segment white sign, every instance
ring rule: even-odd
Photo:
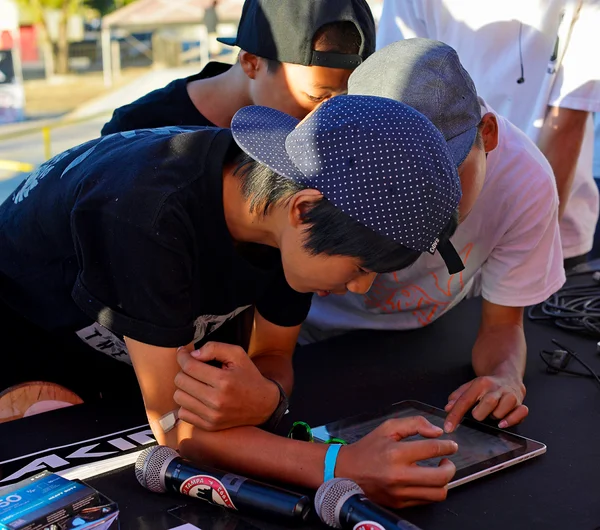
[[[13,83],[11,84],[0,84],[0,124],[15,123],[13,122],[21,121],[24,117],[24,104],[25,98],[23,85],[19,84]]]
[[[19,26],[18,21],[18,12],[17,8],[16,3],[11,0],[0,0],[0,31],[13,31],[18,30]]]

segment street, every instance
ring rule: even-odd
[[[183,67],[150,71],[124,86],[81,106],[63,118],[67,120],[86,120],[72,124],[58,127],[51,130],[51,154],[55,155],[69,148],[98,137],[103,124],[110,119],[113,109],[134,101],[151,91],[166,85],[172,80],[197,73],[201,68],[197,63]],[[5,160],[32,164],[37,166],[45,160],[42,132],[38,131],[11,139],[0,140],[0,161]],[[26,173],[0,168],[0,204],[26,176]],[[22,125],[0,125],[0,138],[13,132],[18,133]]]

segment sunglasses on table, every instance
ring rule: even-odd
[[[293,423],[293,424],[288,434],[288,438],[296,440],[304,441],[314,443],[315,441],[312,431],[311,427],[306,423],[301,421],[297,421]],[[347,445],[347,442],[339,438],[332,437],[323,443],[330,444],[336,444]]]

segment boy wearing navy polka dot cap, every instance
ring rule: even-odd
[[[219,39],[225,44],[241,48],[235,65],[216,62],[209,62],[199,74],[171,82],[165,87],[154,91],[133,102],[115,110],[112,119],[102,128],[102,135],[139,129],[169,126],[207,126],[230,127],[233,114],[245,106],[255,104],[274,108],[300,119],[325,100],[345,92],[350,72],[375,51],[375,24],[367,0],[245,0],[236,38],[232,39]],[[246,346],[254,312],[251,307],[225,322],[218,332],[221,340]]]
[[[455,213],[461,196],[460,184],[446,146],[437,130],[415,110],[385,98],[362,98],[339,96],[326,103],[302,123],[278,111],[264,107],[246,107],[237,113],[232,123],[232,130],[237,143],[245,152],[277,173],[303,185],[313,187],[322,192],[329,202],[360,223],[413,251],[434,253],[438,250],[451,273],[461,272],[463,264],[448,239],[440,243],[439,235]]]
[[[503,428],[521,422],[528,413],[523,382],[526,354],[526,345],[523,328],[523,307],[541,302],[558,289],[565,281],[558,223],[558,198],[551,168],[537,147],[513,125],[495,112],[478,96],[472,80],[461,64],[455,50],[441,42],[425,39],[409,39],[391,44],[377,52],[355,71],[349,82],[349,93],[388,97],[410,105],[428,117],[444,135],[461,179],[462,197],[459,207],[460,224],[452,240],[467,266],[459,275],[451,275],[437,256],[423,255],[409,270],[380,275],[367,295],[351,295],[315,300],[302,335],[302,342],[316,340],[351,329],[411,329],[427,325],[468,296],[483,295],[482,319],[478,336],[472,352],[472,364],[477,377],[461,386],[448,397],[446,428],[450,432],[473,406],[473,417],[481,421],[489,415]]]
[[[406,268],[424,252],[439,252],[454,267],[450,237],[456,226],[461,191],[458,176],[442,134],[422,114],[392,99],[340,95],[324,103],[302,122],[273,109],[253,105],[237,112],[231,128],[168,128],[140,130],[101,137],[54,157],[29,176],[0,207],[0,314],[6,351],[19,351],[26,336],[29,355],[11,357],[11,370],[0,372],[0,390],[17,377],[59,383],[92,402],[97,388],[114,394],[114,376],[118,370],[130,370],[129,386],[140,389],[148,418],[158,442],[178,449],[184,457],[211,461],[219,467],[314,489],[331,473],[356,480],[373,500],[398,508],[414,501],[442,500],[456,468],[445,458],[437,469],[415,465],[420,460],[452,454],[458,449],[453,441],[432,439],[399,444],[395,440],[417,434],[436,439],[442,432],[423,418],[396,419],[385,424],[357,443],[342,447],[336,465],[325,459],[327,446],[279,437],[270,432],[285,413],[293,380],[292,355],[313,294],[367,293],[376,274]],[[216,329],[252,304],[257,308],[249,349],[210,341]]]

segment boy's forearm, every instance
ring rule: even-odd
[[[283,388],[288,396],[291,393],[294,381],[292,359],[300,330],[300,326],[284,327],[273,324],[264,318],[259,312],[255,311],[253,330],[248,348],[248,355],[264,377],[277,381]]]
[[[479,335],[472,351],[472,362],[474,370],[477,376],[498,375],[511,375],[522,379],[525,369],[527,348],[523,328],[515,324],[508,324],[489,329]]]
[[[549,107],[538,141],[538,146],[550,163],[555,176],[559,198],[559,220],[561,219],[568,201],[584,137],[589,112],[560,107]]]
[[[479,376],[501,375],[515,377],[522,380],[525,370],[527,350],[523,326],[523,317],[524,309],[519,307],[508,307],[492,303],[484,299],[482,306],[482,318],[477,339],[472,351],[472,362],[475,373]]]
[[[179,442],[178,448],[180,453],[184,458],[211,466],[267,480],[281,481],[298,486],[315,489],[319,487],[323,479],[325,453],[328,447],[324,444],[315,444],[293,440],[272,434],[254,427],[241,427],[215,432],[202,431],[185,424],[185,428],[191,434]]]
[[[272,354],[267,353],[252,356],[252,360],[258,369],[265,378],[271,379],[277,381],[284,389],[288,397],[293,389],[294,375],[291,356],[285,356],[274,353]]]

